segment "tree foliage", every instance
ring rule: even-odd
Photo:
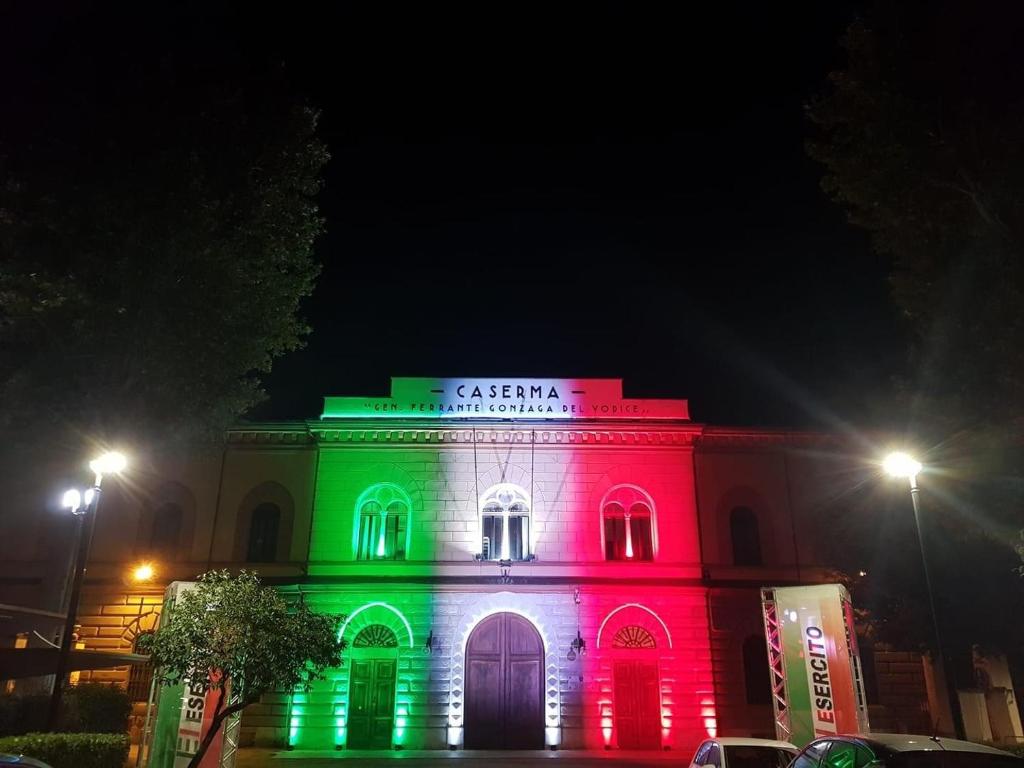
[[[822,187],[846,210],[851,221],[867,230],[875,248],[892,259],[891,285],[894,300],[906,316],[915,339],[908,393],[934,431],[947,435],[960,429],[1003,424],[1024,414],[1024,242],[1024,69],[1018,42],[1023,27],[1022,14],[1005,4],[947,1],[880,4],[874,13],[850,26],[843,40],[847,65],[831,74],[831,90],[807,108],[817,131],[807,149],[826,168]]]
[[[201,58],[184,43],[165,55],[136,48],[80,51],[80,69],[41,76],[0,127],[0,428],[32,428],[37,434],[52,425],[102,440],[220,435],[224,426],[263,397],[259,378],[279,355],[299,347],[308,330],[299,315],[300,301],[311,293],[318,270],[311,248],[323,225],[314,200],[328,152],[316,136],[317,113],[294,96],[276,69],[247,72],[206,52]]]
[[[291,608],[274,588],[263,586],[255,573],[243,571],[235,577],[225,570],[201,574],[194,587],[180,594],[154,634],[143,639],[143,651],[151,654],[157,677],[164,685],[204,679],[209,688],[218,692],[212,724],[189,768],[196,767],[226,718],[258,700],[262,694],[276,690],[308,689],[312,682],[323,678],[326,669],[339,666],[345,645],[338,635],[341,618],[312,613],[303,603]],[[225,694],[225,683],[230,689],[230,699]]]
[[[1014,6],[984,2],[912,0],[902,3],[880,3],[848,28],[842,41],[847,63],[830,75],[830,88],[807,107],[815,131],[807,152],[824,166],[823,188],[869,236],[875,249],[891,259],[892,298],[906,319],[912,338],[908,369],[890,408],[893,432],[905,429],[924,460],[922,526],[945,639],[962,651],[972,642],[988,640],[1008,651],[1024,642],[1021,630],[997,631],[1001,616],[1024,605],[1019,584],[1012,582],[1013,542],[1022,502],[1020,423],[1024,412],[1024,123],[1024,53],[1018,43],[1024,27],[1024,12]],[[917,556],[900,557],[892,543],[912,541],[913,529],[885,542],[876,540],[879,526],[863,519],[857,557],[864,561],[887,547],[902,567],[866,568],[874,575],[860,587],[876,610],[877,623],[889,637],[923,637],[903,598],[924,599]],[[845,540],[853,550],[856,537]]]

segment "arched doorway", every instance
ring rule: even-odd
[[[661,745],[661,713],[660,688],[656,641],[647,629],[638,625],[625,625],[616,632],[611,643],[613,662],[615,727],[617,746],[621,749],[641,750],[646,749],[659,749]]]
[[[534,626],[526,619],[516,614],[504,612],[492,615],[480,622],[471,633],[466,645],[465,682],[465,729],[464,746],[468,749],[542,749],[544,744],[543,711],[544,651],[542,639]]]
[[[351,749],[391,749],[393,738],[397,662],[397,639],[393,631],[381,624],[372,624],[361,630],[352,641],[349,691],[347,747]]]

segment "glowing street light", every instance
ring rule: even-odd
[[[127,458],[119,452],[110,451],[89,462],[89,466],[95,475],[94,486],[81,493],[76,489],[70,489],[62,496],[62,506],[70,511],[77,521],[74,571],[51,697],[48,724],[51,731],[56,729],[59,718],[63,680],[67,670],[80,595],[99,504],[103,475],[121,473],[127,467]]]
[[[942,668],[946,682],[947,693],[949,697],[955,735],[959,738],[963,738],[963,730],[960,717],[958,696],[955,690],[955,683],[947,672],[948,668],[943,648],[930,575],[921,528],[921,510],[920,493],[916,477],[923,471],[922,463],[906,452],[895,451],[888,454],[881,463],[884,471],[893,478],[906,478],[909,482],[916,530],[921,556],[926,588],[929,602],[937,663]]]
[[[134,582],[148,582],[155,576],[155,568],[149,563],[141,563],[134,568],[132,572],[131,577]]]
[[[883,462],[883,469],[891,476],[897,478],[910,478],[912,483],[922,469],[921,463],[908,454],[903,452],[898,451],[890,453],[886,456]]]
[[[81,508],[82,500],[82,494],[76,489],[68,489],[63,495],[61,506],[70,510],[72,515],[78,515]]]

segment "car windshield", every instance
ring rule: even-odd
[[[726,768],[785,768],[796,754],[779,748],[763,746],[726,746]]]
[[[1020,759],[1012,756],[976,752],[931,750],[933,751],[913,751],[893,753],[885,757],[886,768],[1023,768],[1024,764]]]

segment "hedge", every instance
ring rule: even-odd
[[[125,733],[128,729],[128,720],[131,710],[131,701],[127,693],[121,688],[107,684],[90,682],[67,687],[63,693],[60,717],[56,730],[63,732],[88,733]],[[0,737],[19,735],[47,730],[50,696],[41,694],[0,694]]]
[[[126,762],[129,749],[128,736],[120,734],[59,733],[34,733],[0,738],[0,753],[22,754],[48,763],[54,768],[117,768]]]

